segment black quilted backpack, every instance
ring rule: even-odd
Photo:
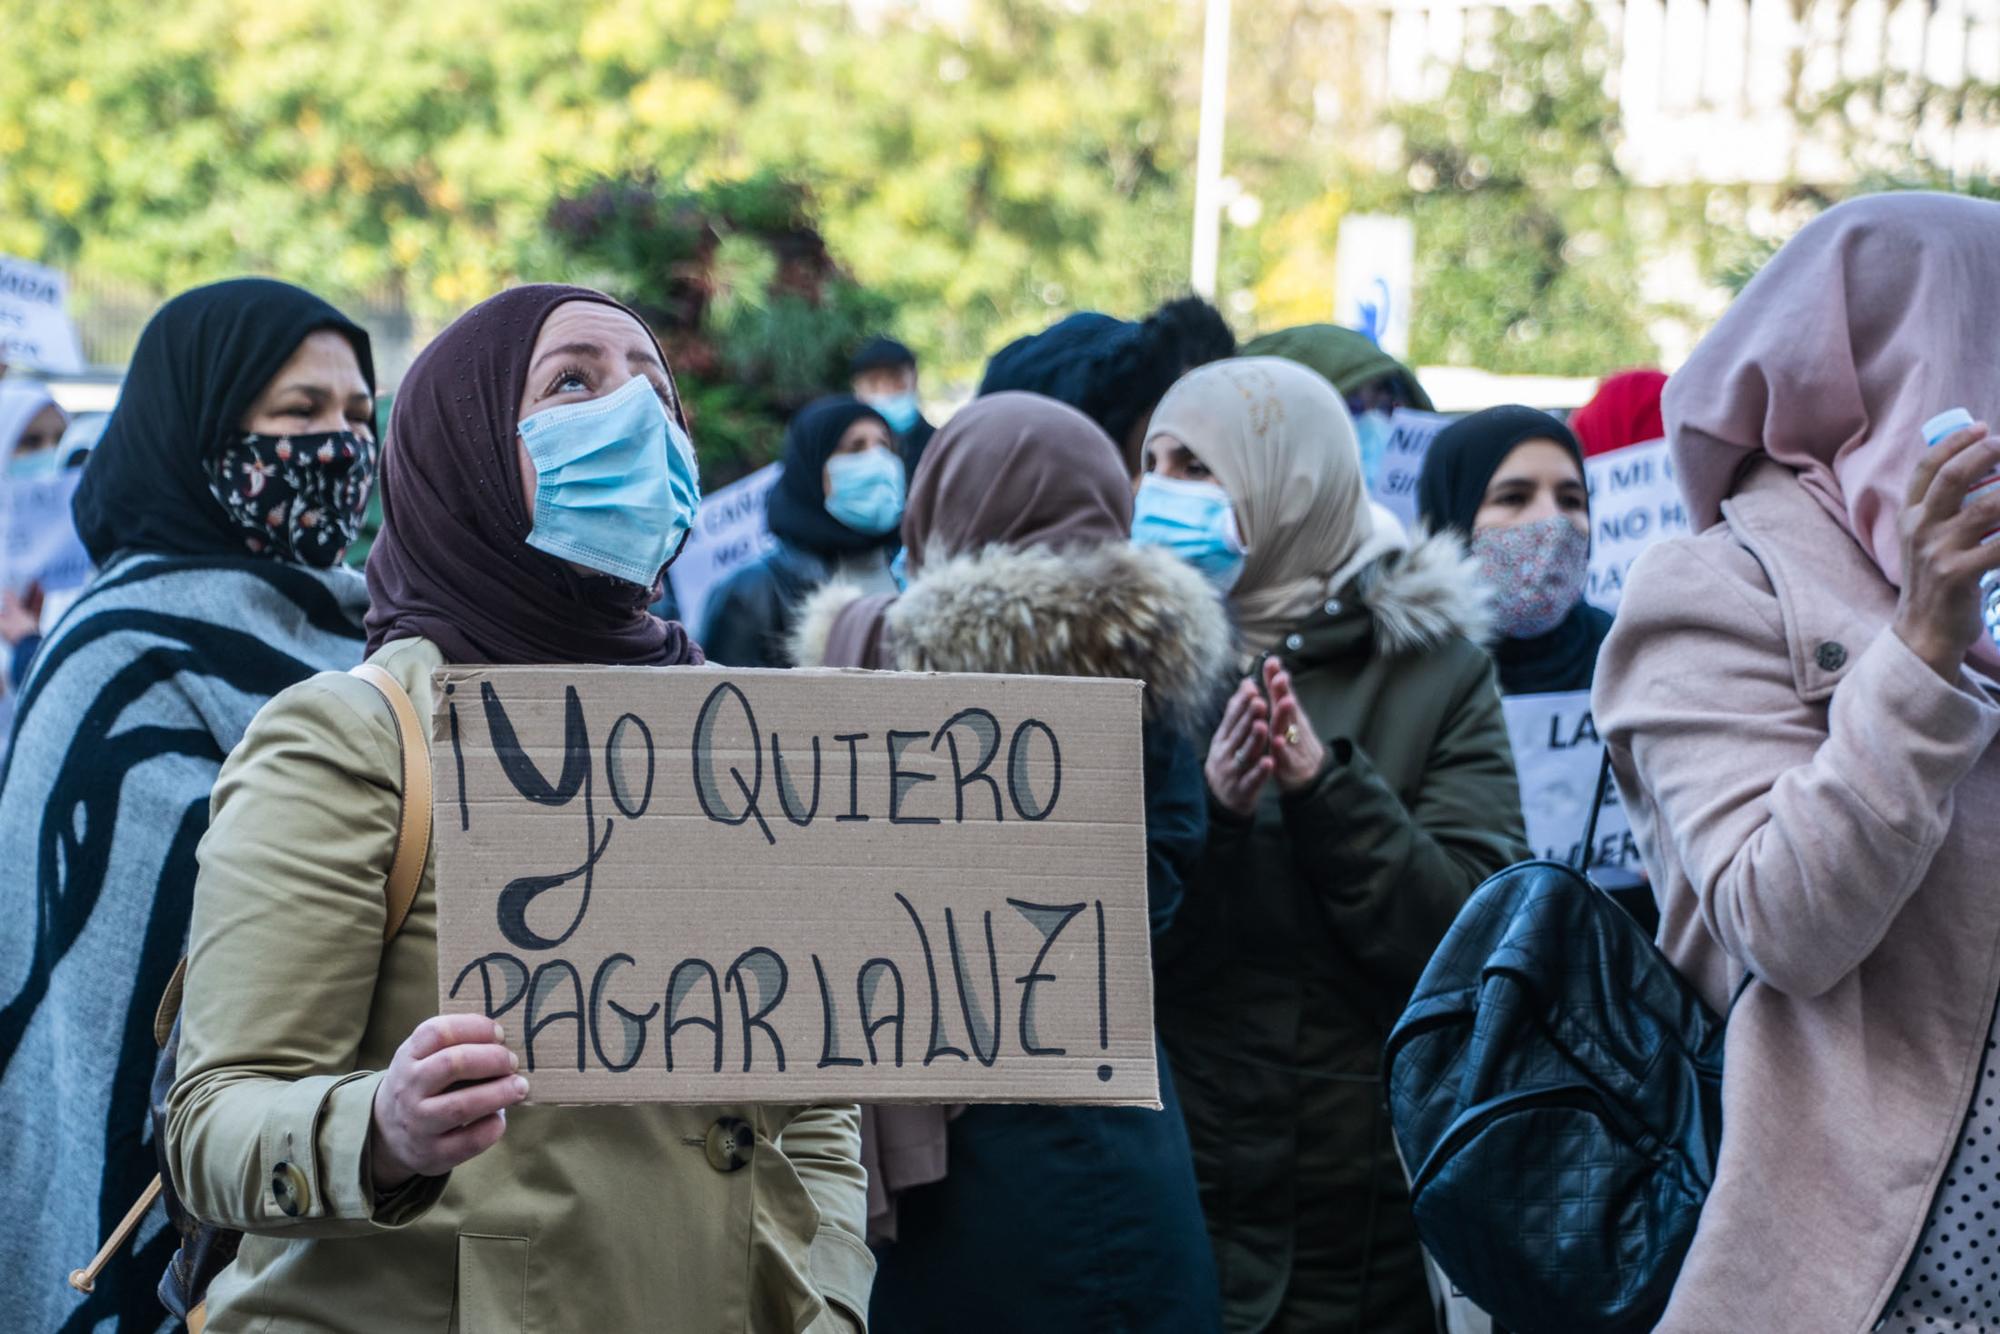
[[[1712,1181],[1720,1138],[1723,1023],[1691,989],[1633,919],[1576,867],[1533,860],[1501,871],[1476,891],[1435,953],[1385,1048],[1387,1092],[1397,1143],[1409,1172],[1415,1221],[1424,1245],[1457,1289],[1514,1334],[1625,1334],[1651,1330],[1666,1306]]]

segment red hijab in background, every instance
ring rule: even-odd
[[[1570,416],[1568,423],[1587,458],[1632,445],[1664,439],[1661,399],[1668,377],[1658,370],[1636,369],[1621,372],[1604,380],[1592,400]]]
[[[430,343],[411,366],[396,396],[381,474],[384,525],[368,557],[368,653],[395,639],[420,636],[436,642],[449,663],[676,665],[703,661],[682,626],[650,615],[651,590],[602,575],[581,572],[525,543],[532,524],[517,462],[519,413],[535,342],[550,312],[569,301],[585,301],[632,313],[605,294],[578,286],[536,285],[512,288],[473,307]],[[676,390],[672,412],[686,425]]]

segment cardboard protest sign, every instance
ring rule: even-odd
[[[0,255],[0,365],[32,367],[58,374],[78,374],[85,369],[81,348],[66,309],[67,279],[55,269]]]
[[[1502,701],[1517,772],[1528,840],[1534,856],[1572,863],[1578,853],[1599,779],[1604,748],[1593,723],[1589,691],[1508,696]],[[1592,867],[1597,870],[1641,872],[1641,857],[1613,784],[1599,813]]]
[[[70,508],[81,478],[82,469],[69,469],[45,478],[0,480],[0,587],[19,594],[38,584],[45,593],[81,587],[90,578],[92,563],[75,530]]]
[[[1448,415],[1398,408],[1391,416],[1391,433],[1383,458],[1369,487],[1372,497],[1399,518],[1407,528],[1414,528],[1417,516],[1416,486],[1429,448],[1438,433],[1455,418]]]
[[[669,577],[683,624],[699,628],[710,593],[734,570],[758,560],[776,545],[764,518],[766,498],[782,472],[781,465],[771,464],[704,497],[692,531],[680,556],[669,569]]]
[[[1666,441],[1658,441],[1624,448],[1586,460],[1586,477],[1592,505],[1592,550],[1586,596],[1591,603],[1614,612],[1620,602],[1631,565],[1649,544],[1690,532],[1690,523],[1677,486]]]
[[[436,839],[441,1009],[499,1018],[540,1102],[1028,1102],[1156,1105],[1137,682],[994,676],[616,668],[444,667],[435,675]]]

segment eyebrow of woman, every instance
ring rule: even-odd
[[[550,359],[563,356],[588,357],[602,359],[610,355],[602,344],[585,341],[575,341],[550,348],[537,358],[530,371],[531,375]],[[664,365],[650,347],[635,345],[626,350],[627,362],[665,370]]]

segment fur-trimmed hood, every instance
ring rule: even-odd
[[[1385,655],[1432,650],[1456,635],[1485,647],[1495,633],[1491,591],[1483,580],[1478,561],[1469,554],[1462,539],[1450,531],[1419,535],[1409,549],[1391,553],[1362,572],[1356,580],[1357,597],[1372,613],[1376,650]]]
[[[1232,633],[1221,600],[1204,577],[1164,549],[1119,542],[1078,551],[997,547],[924,563],[921,574],[889,608],[885,625],[891,657],[901,670],[1133,678],[1146,682],[1148,715],[1190,718],[1207,707],[1230,669]],[[861,595],[854,586],[836,581],[815,592],[802,607],[791,642],[793,660],[801,666],[822,666],[833,621]]]

